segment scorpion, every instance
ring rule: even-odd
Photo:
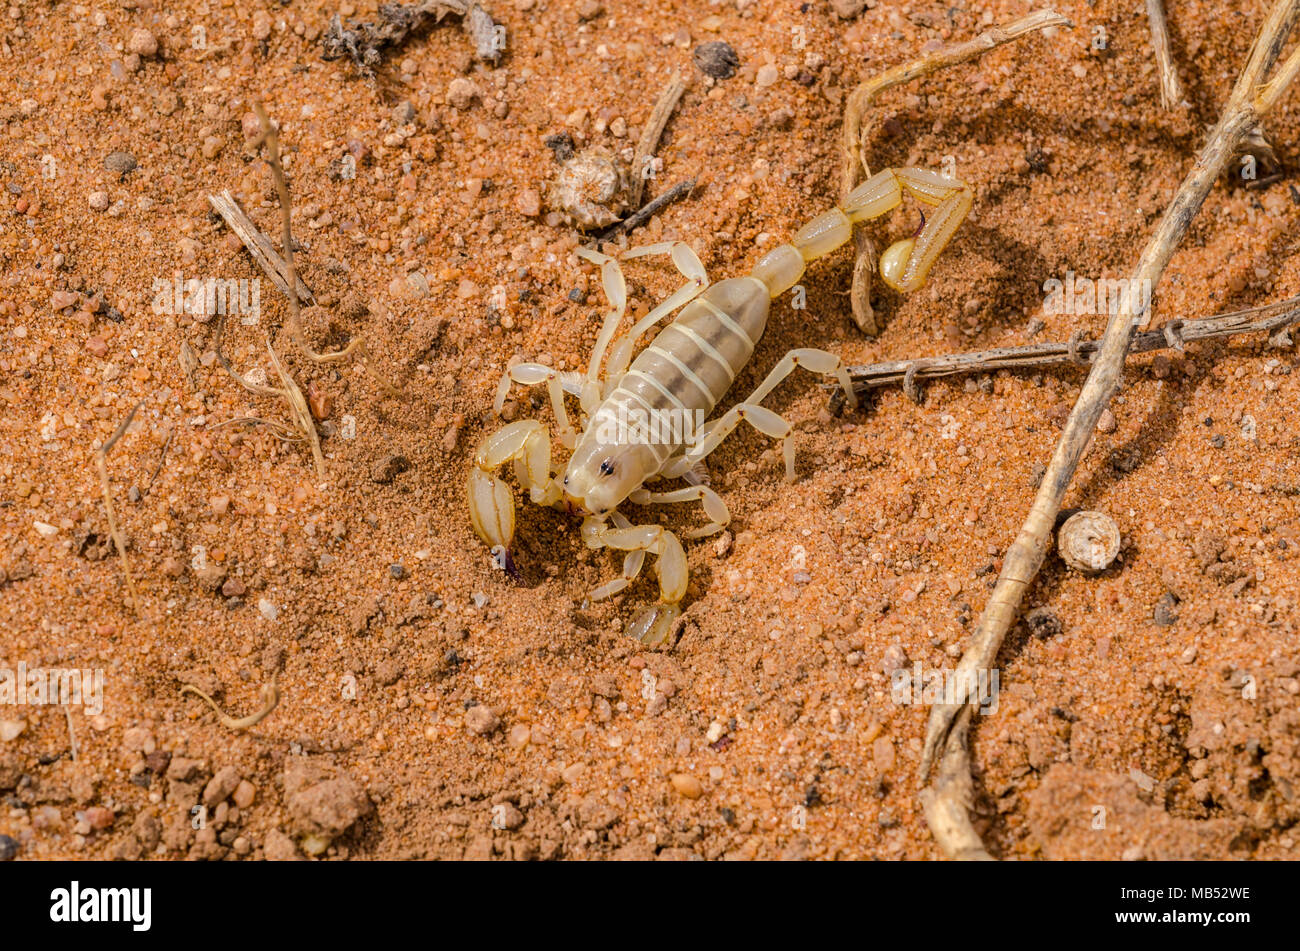
[[[627,288],[619,261],[594,249],[578,249],[579,256],[599,267],[604,294],[610,304],[585,373],[526,362],[510,367],[500,380],[493,407],[499,416],[512,386],[546,386],[558,429],[557,440],[572,453],[563,471],[551,468],[551,433],[536,419],[513,421],[484,439],[474,455],[467,486],[470,519],[477,534],[490,548],[495,565],[516,576],[511,547],[516,525],[512,490],[496,473],[508,463],[533,502],[582,516],[580,535],[587,548],[626,551],[621,575],[589,592],[593,601],[619,594],[638,577],[647,554],[654,555],[660,598],[637,613],[625,632],[648,646],[665,642],[680,612],[689,579],[683,544],[674,533],[657,524],[634,525],[618,508],[626,501],[638,506],[699,501],[708,523],[683,533],[688,540],[721,532],[731,519],[726,503],[709,486],[704,461],[743,420],[781,445],[787,483],[795,479],[795,446],[791,424],[760,402],[797,367],[837,380],[851,409],[858,405],[846,367],[836,355],[813,347],[790,350],[750,395],[692,434],[688,425],[651,428],[627,425],[628,419],[707,419],[751,358],[767,324],[770,301],[797,284],[808,264],[848,242],[854,225],[886,214],[909,196],[934,210],[913,236],[890,245],[878,261],[882,281],[902,294],[917,290],[970,209],[974,195],[968,184],[921,168],[883,169],[853,190],[841,204],[803,224],[790,241],[762,255],[748,275],[711,284],[697,255],[685,242],[668,241],[626,250],[623,259],[665,253],[687,282],[614,340],[627,308]],[[565,395],[577,396],[585,421],[580,435],[570,423]],[[678,315],[633,358],[640,336],[678,309]],[[684,487],[654,492],[644,486],[650,480],[682,480]]]

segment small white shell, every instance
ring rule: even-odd
[[[1060,528],[1058,534],[1058,551],[1067,565],[1076,570],[1089,574],[1103,571],[1110,566],[1119,553],[1121,538],[1118,526],[1110,516],[1096,511],[1081,511],[1070,517]]]
[[[595,147],[578,154],[565,163],[548,191],[549,205],[570,218],[580,229],[589,230],[603,228],[619,220],[625,209],[622,198],[627,183],[619,165],[609,151]]]

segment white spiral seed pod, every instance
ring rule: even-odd
[[[606,227],[619,220],[625,211],[624,194],[628,183],[617,160],[606,149],[595,147],[578,154],[565,163],[548,192],[549,203],[554,209],[563,213],[582,230],[592,230]]]
[[[1067,565],[1076,570],[1089,574],[1101,572],[1110,566],[1119,553],[1121,540],[1119,528],[1111,516],[1095,511],[1081,511],[1068,518],[1058,531],[1058,551]]]

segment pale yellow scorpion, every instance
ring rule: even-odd
[[[518,481],[536,503],[584,515],[580,534],[587,547],[627,551],[621,576],[591,591],[593,601],[619,593],[638,576],[647,552],[654,555],[661,597],[640,611],[626,631],[648,645],[667,638],[687,590],[688,570],[683,546],[673,533],[656,524],[634,525],[617,509],[625,500],[637,505],[700,501],[708,523],[684,534],[695,539],[721,531],[731,519],[725,503],[706,483],[702,462],[742,420],[782,444],[787,481],[793,481],[795,452],[791,424],[759,403],[797,366],[838,379],[850,406],[857,406],[847,370],[838,357],[821,349],[801,348],[788,352],[749,397],[694,433],[688,420],[707,418],[751,357],[767,323],[769,301],[796,285],[808,264],[849,241],[854,224],[886,214],[908,194],[934,210],[915,236],[892,244],[879,259],[881,279],[900,292],[916,291],[970,209],[974,193],[966,184],[920,168],[884,169],[860,185],[840,205],[806,223],[790,241],[764,254],[749,275],[710,285],[699,257],[684,243],[673,241],[628,250],[623,258],[666,253],[688,281],[611,344],[627,308],[626,284],[617,260],[588,249],[577,253],[600,267],[604,292],[612,307],[597,338],[587,372],[561,371],[536,363],[515,364],[501,379],[493,408],[500,414],[512,383],[547,386],[561,445],[574,451],[562,474],[551,466],[551,435],[538,420],[512,421],[480,444],[467,483],[472,526],[491,549],[497,566],[514,572],[510,546],[516,526],[512,490],[494,473],[511,461]],[[641,334],[681,307],[679,315],[632,359]],[[586,419],[580,437],[571,425],[563,397],[576,395]],[[682,479],[686,487],[653,493],[643,486],[650,479]],[[601,369],[607,349],[610,354],[602,382]]]

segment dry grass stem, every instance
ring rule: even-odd
[[[1184,93],[1171,52],[1167,20],[1163,0],[1146,0],[1146,4],[1155,59],[1160,73],[1162,107],[1167,110],[1175,109],[1183,105]]]
[[[223,712],[211,697],[194,685],[187,683],[182,684],[180,694],[192,693],[206,702],[216,715],[220,723],[228,729],[236,731],[247,729],[259,723],[275,709],[279,702],[280,696],[276,675],[274,673],[269,682],[261,687],[263,706],[256,712],[241,718],[234,718]]]
[[[265,144],[268,156],[267,160],[276,189],[281,211],[283,260],[291,287],[300,284],[294,261],[294,245],[291,220],[291,199],[282,163],[278,141],[278,129],[270,120],[260,102],[254,102],[253,108],[261,123],[262,135],[253,145]],[[296,345],[313,361],[318,363],[340,361],[348,358],[362,346],[361,338],[355,338],[342,350],[326,353],[318,353],[308,343],[302,333],[300,303],[297,295],[287,294],[290,310],[289,332]]]
[[[287,373],[271,345],[268,338],[267,350],[282,385],[282,394],[289,404],[292,416],[309,443],[318,477],[325,479],[325,467],[318,434],[307,401],[300,388]]]
[[[687,88],[687,84],[681,78],[680,72],[675,72],[661,94],[643,131],[636,146],[631,170],[632,178],[629,205],[637,209],[641,205],[647,174],[648,164],[656,153],[663,131]],[[632,225],[622,230],[631,230]]]
[[[116,520],[112,497],[112,492],[107,467],[107,457],[108,453],[129,427],[142,403],[136,403],[126,417],[109,438],[95,453],[95,457],[100,480],[103,502],[111,536],[118,551],[127,585],[131,611],[139,615],[139,603],[131,571],[124,538]]]

